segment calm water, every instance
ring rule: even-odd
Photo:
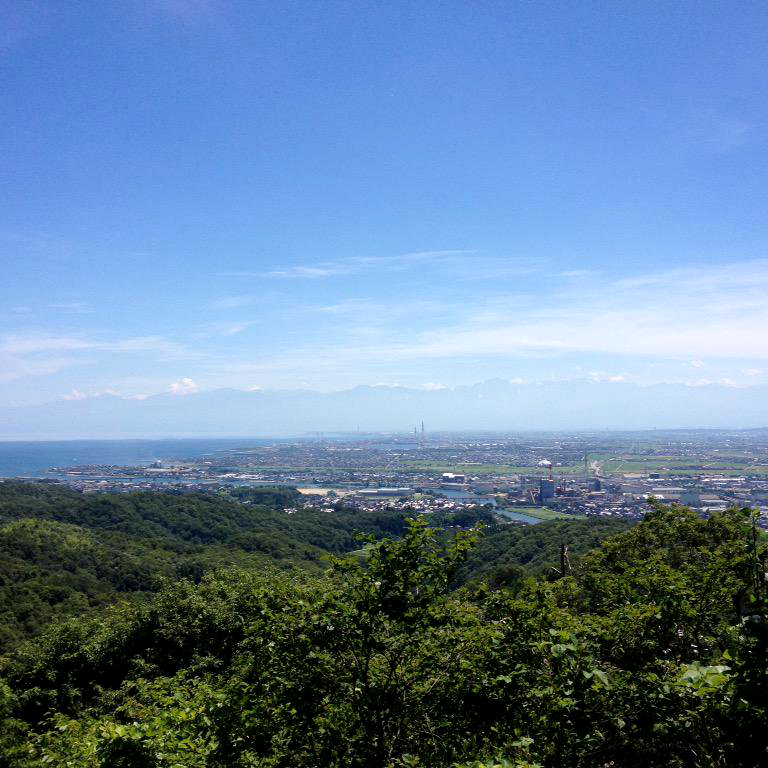
[[[0,477],[35,476],[43,478],[51,467],[70,467],[86,465],[118,465],[143,466],[158,460],[194,458],[276,442],[272,440],[214,439],[176,439],[172,440],[101,440],[33,442],[0,442]]]

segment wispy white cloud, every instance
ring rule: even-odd
[[[256,321],[244,321],[242,322],[232,323],[220,328],[220,335],[225,336],[232,336],[241,333],[256,324]]]
[[[182,356],[186,356],[190,353],[179,344],[163,337],[157,336],[144,336],[109,342],[98,342],[97,348],[107,351],[126,352],[155,352],[167,355]]]
[[[401,295],[396,302],[390,298],[380,299],[361,297],[349,297],[331,304],[307,307],[309,311],[340,318],[350,327],[354,327],[362,318],[367,323],[387,324],[406,318],[419,318],[423,320],[432,317],[438,317],[451,314],[452,306],[455,314],[455,306],[445,300],[416,297],[407,298]]]
[[[675,383],[681,383],[686,386],[693,387],[722,386],[733,388],[743,387],[745,385],[729,377],[722,377],[717,379],[703,378],[688,380],[682,380]]]
[[[240,308],[251,305],[256,301],[256,297],[252,296],[241,296],[228,296],[213,301],[208,305],[210,309],[219,310],[226,310]]]
[[[89,357],[60,355],[30,358],[14,356],[0,352],[0,382],[9,382],[30,377],[48,376],[72,367],[92,364],[95,360]]]
[[[245,321],[236,321],[215,323],[211,323],[204,325],[202,330],[192,334],[194,338],[201,339],[206,339],[216,337],[225,337],[237,335],[258,324],[258,321],[251,320]]]
[[[594,371],[589,373],[589,380],[596,383],[623,383],[627,381],[627,377],[623,374],[614,374],[598,371]]]
[[[273,307],[268,322],[262,317],[211,323],[184,332],[188,342],[183,345],[159,334],[112,340],[82,335],[33,332],[0,335],[0,381],[55,373],[68,367],[98,362],[107,372],[111,358],[122,362],[122,355],[145,355],[152,380],[118,388],[127,393],[166,391],[168,378],[153,366],[171,359],[186,359],[188,378],[205,386],[249,386],[255,379],[265,386],[292,386],[310,376],[323,382],[401,380],[421,387],[422,381],[456,383],[453,371],[487,365],[491,374],[568,376],[577,360],[583,377],[613,383],[639,380],[654,381],[759,383],[768,363],[768,260],[668,269],[609,280],[605,274],[584,276],[576,281],[544,281],[537,290],[503,291],[503,284],[479,297],[474,287],[465,284],[454,291],[421,299],[421,291],[403,292],[382,299],[380,294],[353,296],[328,292],[333,299],[286,310],[277,323]],[[117,372],[100,382],[95,372],[93,377],[75,376],[66,384],[87,393],[119,381]],[[235,336],[256,325],[270,331],[218,345],[207,339]],[[224,305],[235,307],[246,294],[220,298]]]
[[[321,261],[311,264],[287,265],[259,271],[229,271],[222,274],[227,276],[249,278],[316,279],[355,274],[363,272],[388,271],[401,271],[418,267],[428,263],[456,264],[460,263],[467,265],[469,258],[476,254],[477,251],[453,249],[445,250],[422,251],[382,256],[355,256]],[[511,269],[515,266],[510,259],[498,266]]]
[[[380,256],[358,256],[346,258],[344,262],[357,265],[378,267],[385,266],[406,266],[428,262],[444,262],[457,259],[465,260],[471,256],[477,255],[477,250],[459,249],[446,249],[442,250],[430,250]]]
[[[304,265],[296,265],[262,271],[228,271],[221,273],[223,276],[243,278],[267,278],[306,279],[321,278],[344,274],[348,274],[349,270],[344,269],[320,266]]]
[[[754,261],[737,264],[671,270],[605,284],[592,290],[560,295],[542,296],[538,306],[519,312],[513,308],[497,310],[492,322],[476,327],[464,325],[424,332],[416,343],[404,345],[403,353],[424,355],[509,354],[531,349],[583,352],[668,358],[768,358],[768,338],[762,330],[768,325],[768,262]]]
[[[591,276],[596,273],[592,270],[584,269],[572,269],[554,273],[556,277],[569,278],[581,278]]]
[[[180,380],[171,384],[168,389],[171,394],[178,395],[186,395],[193,394],[199,391],[199,387],[195,381],[188,377],[185,377]]]
[[[12,355],[27,355],[47,352],[92,350],[138,352],[161,352],[166,353],[181,352],[181,346],[160,336],[150,336],[136,337],[119,340],[99,340],[75,336],[61,336],[43,333],[11,333],[0,335],[0,353]]]
[[[419,359],[499,358],[537,354],[557,355],[594,354],[641,360],[695,361],[714,358],[750,360],[768,359],[768,289],[768,262],[753,261],[726,265],[710,265],[669,270],[596,284],[592,287],[544,293],[523,304],[499,297],[478,311],[463,306],[455,309],[453,322],[440,325],[395,324],[384,340],[380,337],[373,343],[353,344],[349,335],[334,345],[298,348],[260,363],[261,370],[284,368],[312,359],[318,364],[350,368],[364,360],[401,365]],[[325,308],[333,312],[360,309],[352,303]]]
[[[42,352],[84,350],[83,349],[94,349],[94,343],[83,339],[43,334],[6,334],[0,337],[0,354],[19,355],[28,355]]]
[[[178,344],[159,336],[148,336],[114,340],[101,340],[77,336],[67,336],[38,332],[34,333],[8,333],[0,335],[0,381],[7,382],[25,378],[50,375],[74,366],[91,365],[103,359],[102,353],[141,355],[161,355],[165,358],[186,358],[194,355]]]
[[[87,314],[93,312],[93,309],[84,302],[74,301],[72,302],[61,302],[50,304],[51,308],[58,310],[75,314]]]
[[[348,274],[350,270],[340,268],[298,265],[268,271],[261,273],[261,277],[284,278],[297,278],[301,279],[331,277],[329,276]]]

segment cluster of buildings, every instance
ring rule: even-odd
[[[457,513],[471,508],[486,507],[493,508],[493,504],[478,497],[457,499],[435,494],[418,493],[410,490],[407,494],[391,494],[352,493],[343,495],[324,493],[313,494],[311,489],[304,489],[301,506],[314,508],[322,512],[330,512],[341,506],[347,510],[399,512],[408,517],[426,514],[441,513]],[[284,510],[289,514],[294,513],[299,507],[294,507]]]
[[[87,466],[54,470],[51,476],[87,491],[127,491],[148,489],[212,492],[231,486],[286,485],[301,488],[309,501],[343,496],[346,503],[374,509],[379,504],[408,504],[425,510],[432,505],[479,506],[512,510],[545,510],[544,518],[556,514],[640,518],[646,513],[648,497],[686,505],[706,514],[732,506],[768,509],[768,433],[750,431],[735,433],[604,434],[487,436],[430,436],[416,432],[412,438],[396,435],[351,439],[279,441],[223,451],[200,459],[162,460],[143,467]]]

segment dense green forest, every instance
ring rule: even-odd
[[[562,544],[568,546],[568,559],[572,566],[578,561],[579,556],[595,548],[603,539],[628,529],[632,524],[621,519],[590,519],[557,521],[529,526],[515,526],[503,525],[484,530],[477,543],[468,553],[466,559],[454,576],[454,585],[479,580],[487,581],[492,587],[518,588],[526,578],[534,577],[546,579],[557,576],[557,569],[560,565],[560,552]]]
[[[635,528],[557,522],[532,528],[442,532],[421,518],[389,533],[381,528],[368,532],[366,556],[335,557],[328,568],[282,567],[280,558],[263,558],[256,567],[212,568],[196,579],[167,579],[153,595],[93,610],[90,616],[52,622],[39,636],[19,645],[0,661],[0,767],[66,766],[116,768],[208,768],[292,766],[385,767],[499,766],[558,768],[702,766],[754,767],[768,764],[768,625],[766,617],[766,542],[749,510],[732,510],[703,520],[686,508],[655,505]],[[1,508],[5,527],[21,530],[28,559],[55,568],[73,552],[91,551],[82,573],[93,573],[101,559],[82,537],[99,549],[102,533],[134,537],[164,553],[180,543],[228,548],[234,538],[259,530],[254,515],[281,519],[268,529],[318,551],[323,522],[316,510],[295,524],[276,503],[156,494],[57,500],[59,490],[13,487]],[[38,547],[47,530],[61,538],[52,554]],[[559,568],[560,543],[568,543],[574,553],[567,568]],[[347,552],[346,530],[340,525],[331,541]],[[134,514],[153,532],[143,537]],[[195,504],[202,519],[184,518]],[[523,574],[503,574],[511,567],[525,567]]]
[[[258,570],[266,566],[319,572],[327,567],[326,555],[346,553],[360,548],[358,533],[399,537],[407,528],[402,511],[363,512],[347,508],[340,501],[331,512],[295,507],[300,494],[293,488],[242,488],[222,494],[174,494],[166,493],[84,494],[57,484],[0,482],[0,652],[37,633],[55,619],[89,614],[122,598],[143,600],[169,580],[184,578],[197,582],[205,573],[232,566]],[[555,561],[560,540],[559,528],[541,526],[534,538],[524,528],[490,525],[479,555],[461,571],[460,580],[470,579],[496,563],[520,565]],[[493,523],[493,516],[485,509],[479,508],[458,513],[442,513],[430,522],[435,527],[470,527],[476,522]],[[603,526],[580,520],[581,532],[567,532],[576,551],[586,551],[610,531]]]
[[[207,571],[230,565],[257,568],[266,562],[319,569],[325,549],[297,539],[282,531],[272,498],[266,506],[248,506],[213,496],[148,493],[123,495],[82,494],[57,485],[4,483],[0,485],[0,651],[39,631],[54,618],[84,614],[115,601],[120,596],[142,599],[159,588],[163,579],[186,577],[197,581]]]

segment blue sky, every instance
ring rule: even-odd
[[[239,2],[232,0],[113,0],[103,4],[0,0],[0,405],[114,394],[126,397],[224,387],[336,389],[378,383],[438,388],[496,377],[528,381],[571,379],[749,386],[768,382],[768,7],[761,3]]]

